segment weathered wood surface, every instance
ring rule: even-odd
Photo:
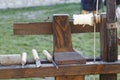
[[[116,0],[106,0],[107,6],[107,13],[106,17],[107,15],[106,24],[106,31],[104,32],[107,32],[103,35],[107,35],[103,38],[107,39],[104,41],[106,41],[104,49],[105,47],[106,51],[104,50],[105,51],[103,55],[102,56],[103,61],[109,62],[113,62],[117,61],[118,57],[118,45],[117,41],[118,43],[117,32],[116,17]],[[107,75],[101,74],[100,76],[100,80],[117,80],[117,74],[105,74]]]
[[[53,33],[54,47],[54,51],[57,52],[62,52],[73,51],[72,46],[71,34],[71,30],[69,22],[69,18],[67,17],[70,17],[66,14],[67,15],[54,15],[53,18],[53,26],[52,30],[53,28]]]
[[[106,38],[107,42],[106,41],[107,45],[107,54],[108,52],[107,60],[105,61],[114,62],[112,61],[117,61],[118,50],[118,46],[117,43],[118,45],[117,41],[118,43],[117,32],[116,17],[116,4],[115,0],[110,1],[112,0],[107,0],[107,25],[106,30],[107,34]]]
[[[55,62],[58,64],[75,64],[79,63],[78,64],[82,63],[82,64],[86,62],[86,60],[82,57],[84,56],[82,56],[78,53],[74,51],[72,47],[71,28],[69,22],[69,18],[68,14],[62,14],[60,15],[54,15],[53,18],[53,22],[54,20],[53,25],[53,36],[54,40],[53,38],[54,42],[54,52],[53,50],[54,54],[53,52]]]
[[[100,54],[101,52],[100,56],[101,54],[101,59],[104,61],[108,60],[107,59],[107,45],[106,41],[107,43],[106,38],[106,15],[101,15],[101,21],[100,34]]]
[[[86,78],[82,76],[74,76],[70,75],[72,76],[60,76],[59,78],[59,76],[54,79],[56,80],[84,80]]]
[[[80,54],[76,52],[55,52],[54,55],[54,59],[57,64],[85,64],[86,63],[86,59]]]
[[[39,23],[15,23],[14,26],[14,34],[19,35],[33,35],[48,34],[53,34],[53,29],[52,28],[53,24],[52,26],[53,22],[41,22]],[[93,26],[85,25],[83,28],[83,25],[73,25],[73,22],[72,21],[68,22],[70,23],[71,31],[73,33],[78,33],[93,32],[94,31],[94,27]],[[99,24],[97,24],[96,31],[99,32],[99,26],[100,28]]]
[[[120,73],[120,61],[116,62],[115,63],[113,62],[109,63],[105,62],[99,62],[95,63],[93,62],[89,62],[86,64],[80,64],[64,65],[59,65],[59,67],[57,70],[55,66],[52,65],[54,64],[42,64],[42,66],[38,68],[37,69],[35,64],[29,64],[25,65],[25,68],[21,68],[21,65],[9,66],[0,66],[0,79],[5,78],[26,78],[30,77],[28,78],[35,77],[47,77],[62,76],[80,75],[95,74],[107,74]]]
[[[58,64],[85,64],[86,62],[85,58],[73,50],[72,45],[71,30],[70,24],[69,21],[69,15],[67,14],[57,14],[53,16],[53,28],[52,26],[53,32],[54,48],[54,52],[53,50],[54,54],[53,52],[55,62]],[[84,80],[84,76],[78,75],[80,76],[73,75],[75,76],[67,76],[63,75],[65,76],[57,76],[56,75],[55,80]]]

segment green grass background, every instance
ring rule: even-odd
[[[79,4],[80,3],[71,3],[69,4],[58,4],[51,6],[32,7],[30,8],[10,9],[0,10],[0,54],[20,54],[23,52],[27,52],[28,54],[28,58],[33,58],[31,54],[32,54],[31,51],[33,48],[37,49],[38,52],[41,58],[45,58],[44,57],[41,53],[43,49],[46,49],[52,53],[53,49],[53,36],[51,35],[14,35],[13,32],[13,25],[14,23],[31,22],[40,22],[45,21],[49,16],[49,20],[47,21],[51,21],[52,19],[53,14],[69,14],[69,19],[72,19],[72,15],[74,14],[78,14],[81,12],[81,8]],[[72,34],[73,48],[78,50],[81,51],[84,56],[87,56],[92,57],[93,55],[93,33],[82,33],[78,34]],[[96,56],[99,56],[100,52],[100,38],[99,33],[96,33]],[[29,78],[27,79],[8,79],[11,80],[42,80],[42,78]],[[86,77],[86,80],[88,80],[89,77]],[[92,80],[92,78],[90,79]]]

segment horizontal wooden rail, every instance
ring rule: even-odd
[[[15,23],[14,26],[14,34],[19,35],[33,35],[48,34],[52,34],[53,32],[52,28],[53,30],[52,26],[53,22],[41,22],[37,23]],[[73,23],[74,22],[70,21],[70,26],[72,31],[70,32],[74,33],[78,33],[93,32],[94,31],[94,27],[93,26],[85,25],[73,25]],[[100,29],[98,28],[100,27],[98,23],[96,29],[96,30],[98,33]]]
[[[35,64],[35,60],[33,59],[27,59],[26,64]],[[94,58],[92,57],[85,57],[85,58],[87,62],[94,61]],[[45,64],[48,63],[46,64],[50,63],[52,63],[47,60],[43,59],[42,59],[40,60],[42,64]],[[100,57],[96,57],[95,61],[101,61],[101,58]]]
[[[103,62],[88,62],[85,64],[79,64],[63,65],[59,65],[59,68],[57,69],[52,65],[54,64],[42,64],[42,66],[38,68],[35,67],[35,64],[29,64],[25,65],[25,68],[21,68],[21,65],[9,66],[0,66],[0,79],[4,78],[8,79],[13,78],[26,78],[30,77],[28,78],[35,77],[49,77],[56,76],[75,75],[79,75],[94,74],[107,74],[116,73],[120,73],[120,61],[111,63]]]

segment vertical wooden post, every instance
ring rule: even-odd
[[[53,33],[54,37],[53,35],[54,41],[54,58],[55,62],[59,65],[66,64],[70,65],[68,64],[85,64],[86,62],[85,58],[78,53],[74,51],[72,47],[71,34],[71,28],[69,24],[69,18],[67,17],[70,17],[66,14],[58,14],[53,16],[53,22],[54,20],[53,25]],[[63,76],[57,76],[56,75],[55,80],[84,80],[84,75],[80,76],[76,75],[70,76],[64,74]]]
[[[104,48],[104,53],[102,53],[102,57],[103,61],[109,62],[113,62],[117,61],[118,52],[117,39],[117,33],[116,18],[116,0],[106,0],[107,6],[107,13],[106,17],[107,15],[106,23],[107,21],[106,27],[107,25],[106,30],[107,31],[103,30],[106,32],[104,32],[106,36],[106,39],[104,36],[104,38],[106,42],[104,46],[105,50]],[[100,80],[117,80],[117,74],[101,74],[100,76]],[[103,44],[102,42],[101,44]]]
[[[106,14],[102,14],[101,16],[101,20],[100,31],[100,44],[101,42],[100,47],[101,51],[100,49],[101,53],[100,51],[101,54],[100,56],[101,56],[102,61],[107,61],[107,45],[106,41],[107,43],[106,38]]]
[[[62,15],[58,14],[54,14],[53,19],[54,20],[53,27],[54,25],[53,29],[54,35],[53,33],[54,37],[54,51],[60,52],[73,51],[72,46],[71,36],[71,32],[69,22],[68,14],[60,14]]]

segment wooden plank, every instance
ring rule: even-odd
[[[35,60],[33,59],[27,59],[26,64],[35,64]],[[40,60],[42,64],[47,64],[52,63],[47,60],[43,59],[42,59]],[[94,61],[94,58],[92,57],[87,57],[85,58],[87,62]],[[96,61],[101,61],[101,58],[100,57],[96,57]]]
[[[118,41],[117,36],[117,32],[116,17],[116,0],[106,0],[107,6],[107,21],[106,34],[105,33],[106,37],[106,45],[107,43],[106,50],[107,54],[105,54],[103,55],[104,61],[109,62],[113,62],[117,61],[118,57],[118,46],[117,39]],[[117,80],[117,74],[107,74],[105,75],[101,74],[100,76],[100,80]]]
[[[53,22],[54,20],[53,25],[53,34],[54,42],[53,40],[54,44],[54,52],[53,50],[54,54],[54,59],[57,64],[75,64],[79,63],[78,64],[82,63],[82,64],[86,62],[86,61],[83,56],[79,55],[79,53],[75,52],[72,47],[71,34],[71,30],[70,25],[68,19],[69,21],[69,16],[66,14],[63,15],[63,14],[59,15],[54,15],[53,18]]]
[[[86,63],[86,59],[80,54],[76,52],[72,51],[74,52],[54,52],[54,59],[56,63],[60,65],[63,64],[85,64]]]
[[[108,62],[112,62],[117,61],[118,51],[118,45],[117,41],[118,41],[117,35],[117,31],[116,18],[116,12],[115,14],[116,10],[115,2],[116,4],[115,0],[110,1],[112,0],[107,0],[107,4],[108,2],[107,6],[108,10],[107,8],[107,29],[106,30],[107,34],[106,38],[107,36],[106,40],[107,38],[107,55],[108,53],[107,60]]]
[[[53,40],[54,44],[54,51],[57,52],[62,52],[73,51],[72,46],[71,33],[71,29],[69,23],[68,19],[69,20],[68,16],[69,17],[68,15],[54,15],[53,18],[54,22],[53,23],[53,34],[54,42]]]
[[[35,35],[40,34],[51,34],[52,32],[52,22],[42,22],[40,23],[18,23],[14,24],[14,34],[15,34],[19,35],[17,34],[22,35],[28,35],[37,34]]]
[[[0,79],[7,78],[5,79],[10,78],[8,79],[13,78],[29,78],[34,77],[32,78],[37,77],[50,77],[57,76],[61,76],[65,75],[63,76],[79,75],[95,74],[107,74],[120,73],[120,61],[116,62],[115,63],[113,62],[109,63],[103,62],[99,62],[93,63],[95,62],[90,62],[86,64],[81,64],[83,65],[79,64],[65,65],[59,65],[59,68],[57,69],[51,64],[42,64],[42,66],[38,68],[36,68],[35,64],[29,64],[25,65],[25,68],[22,68],[21,65],[5,66],[0,66]],[[108,80],[107,78],[106,80]]]
[[[100,34],[100,45],[101,53],[101,57],[102,61],[106,61],[107,59],[107,46],[106,41],[107,43],[106,38],[106,15],[102,14],[101,17],[101,21]]]
[[[14,29],[14,34],[19,35],[33,35],[48,34],[53,34],[52,25],[54,23],[50,22],[42,22],[38,23],[16,23],[13,25]],[[85,25],[83,28],[83,25],[73,25],[73,23],[74,22],[70,21],[71,32],[74,33],[78,33],[93,32],[94,31],[94,27],[93,26]],[[99,32],[99,24],[97,24],[96,31]]]

